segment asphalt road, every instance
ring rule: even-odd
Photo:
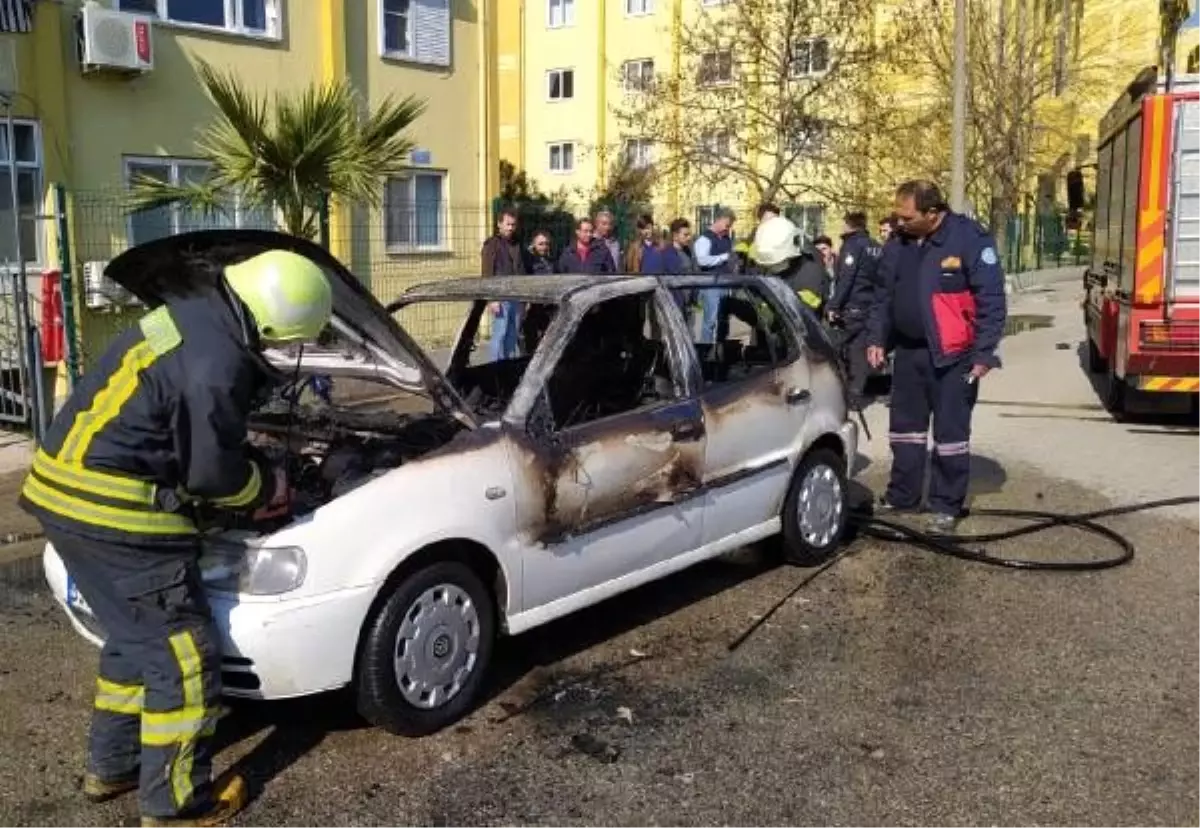
[[[222,726],[222,766],[239,763],[257,792],[243,824],[1089,824],[1198,824],[1198,533],[1193,509],[1118,517],[1107,523],[1137,541],[1139,556],[1123,569],[1091,574],[1015,573],[859,539],[839,562],[821,574],[777,566],[755,549],[695,569],[503,644],[490,700],[459,727],[423,740],[401,739],[364,727],[343,695],[279,704],[240,704]],[[0,824],[134,824],[134,799],[90,807],[78,793],[96,652],[73,634],[40,587],[36,564],[18,562],[0,572]],[[1099,438],[1082,442],[1073,423],[999,418],[1000,412],[1038,412],[1037,407],[980,406],[974,504],[1081,511],[1152,490],[1159,497],[1196,485],[1197,439],[1189,427],[1086,424]],[[1004,372],[984,397],[1036,404],[1055,397],[1040,377],[1048,362],[1034,335],[1046,335],[1046,349],[1075,337],[1064,316],[1058,328],[1015,336]],[[1106,552],[1093,538],[1058,529],[1000,547],[1006,553],[1037,557],[1095,556]],[[874,434],[860,479],[878,488],[886,469],[886,447],[879,445],[887,409],[870,411]],[[728,646],[799,584],[810,579],[733,652]],[[985,531],[994,525],[977,516],[963,528]],[[1020,439],[1036,432],[1037,452]],[[1094,452],[1079,461],[1079,444]]]

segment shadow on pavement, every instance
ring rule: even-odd
[[[1200,423],[1200,414],[1194,397],[1189,411],[1167,413],[1144,409],[1148,404],[1147,393],[1131,390],[1126,391],[1127,408],[1119,418],[1112,417],[1103,405],[1107,395],[1107,378],[1105,374],[1093,373],[1088,369],[1089,353],[1088,341],[1084,338],[1076,347],[1080,369],[1087,377],[1100,404],[1100,410],[1105,414],[1100,417],[1078,417],[1069,419],[1108,421],[1161,427],[1171,430],[1161,431],[1152,429],[1135,431],[1134,433],[1155,434],[1174,434],[1176,428],[1195,429]],[[1193,435],[1198,432],[1191,430],[1182,433]],[[1031,418],[1037,415],[1025,415]]]

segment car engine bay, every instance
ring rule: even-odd
[[[276,517],[258,521],[250,515],[220,512],[199,516],[204,527],[270,533],[382,475],[448,444],[464,427],[450,416],[434,411],[403,411],[396,408],[411,408],[414,398],[404,392],[380,394],[383,386],[367,381],[316,376],[280,388],[251,416],[248,431],[252,451],[270,467],[284,467],[293,493],[289,511]],[[374,396],[360,392],[349,400],[334,399],[335,384],[373,388]]]

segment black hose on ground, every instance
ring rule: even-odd
[[[1008,509],[973,509],[970,514],[1030,521],[1029,525],[988,533],[946,535],[923,531],[896,520],[877,517],[866,507],[851,512],[849,522],[861,535],[885,542],[906,544],[951,557],[998,567],[1028,570],[1074,572],[1103,570],[1125,565],[1134,559],[1136,548],[1132,541],[1117,531],[1096,522],[1103,518],[1176,506],[1200,503],[1200,496],[1181,496],[1074,514],[1063,514],[1038,510]],[[1118,548],[1117,554],[1106,558],[1078,561],[1039,561],[994,555],[967,545],[991,543],[1037,533],[1061,526],[1071,526],[1105,539]],[[845,557],[847,548],[804,576],[796,585],[726,647],[729,652],[737,650],[784,605],[811,581]]]

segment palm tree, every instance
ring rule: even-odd
[[[390,96],[364,116],[359,96],[348,82],[310,87],[295,96],[277,95],[271,101],[247,91],[234,75],[224,75],[202,60],[197,71],[205,90],[218,109],[218,116],[198,141],[199,154],[212,165],[212,173],[205,181],[176,185],[143,176],[134,179],[128,205],[131,210],[147,210],[175,204],[206,214],[227,212],[236,193],[243,208],[278,209],[286,232],[312,239],[316,234],[322,206],[328,197],[378,208],[382,198],[381,180],[405,167],[414,144],[405,132],[425,110],[425,102],[411,95],[397,102]]]

